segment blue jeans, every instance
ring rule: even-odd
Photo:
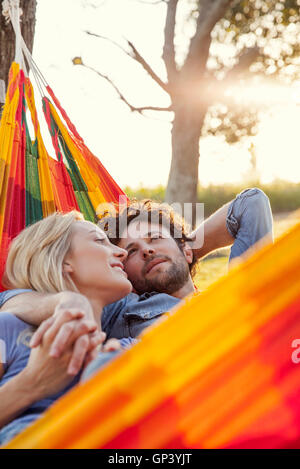
[[[257,188],[243,190],[231,203],[228,210],[226,223],[228,231],[235,239],[234,243],[231,249],[229,261],[240,256],[251,247],[267,235],[273,241],[273,218],[269,200],[264,192]]]

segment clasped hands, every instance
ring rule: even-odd
[[[62,292],[53,315],[42,323],[34,334],[29,345],[33,350],[43,344],[43,341],[47,342],[51,341],[51,345],[49,348],[49,354],[51,358],[61,358],[64,354],[68,353],[69,361],[67,371],[68,376],[75,376],[93,360],[95,359],[100,352],[105,352],[122,349],[120,343],[117,339],[111,339],[106,342],[106,334],[101,331],[101,325],[96,323],[91,305],[85,296],[78,293],[68,292]]]

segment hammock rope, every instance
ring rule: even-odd
[[[16,40],[15,41],[15,62],[19,63],[24,71],[26,76],[28,75],[27,70],[24,59],[22,49],[22,36],[20,24],[21,22],[21,17],[23,13],[21,7],[20,9],[20,4],[19,0],[4,0],[2,4],[2,13],[5,18],[6,23],[11,23],[14,30]]]

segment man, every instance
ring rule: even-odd
[[[191,271],[196,261],[214,250],[232,244],[230,261],[239,256],[260,240],[267,242],[272,241],[272,214],[267,196],[257,188],[244,190],[231,202],[220,209],[200,226],[195,232],[188,236],[184,224],[177,220],[168,208],[149,202],[131,206],[122,213],[121,217],[116,220],[118,226],[123,228],[111,240],[128,250],[128,257],[125,262],[125,269],[136,293],[132,293],[125,298],[105,308],[102,317],[102,328],[107,334],[108,338],[136,337],[159,317],[176,305],[187,295],[195,291]],[[39,344],[46,330],[60,324],[60,330],[53,344],[51,352],[52,356],[58,356],[71,340],[76,341],[70,367],[77,373],[97,336],[96,325],[91,322],[90,306],[85,298],[81,295],[69,292],[43,295],[34,292],[8,291],[0,295],[1,310],[13,313],[27,322],[38,325],[44,321],[33,339],[32,346]],[[73,320],[78,311],[85,312],[85,319]],[[158,216],[155,223],[151,222],[153,214]],[[204,231],[204,243],[200,242]],[[122,217],[126,219],[126,223],[121,223]],[[35,321],[31,318],[34,312]],[[37,320],[37,310],[40,314]]]

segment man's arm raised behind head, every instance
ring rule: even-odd
[[[272,212],[269,200],[266,194],[260,188],[252,188],[244,190],[236,196],[234,200],[220,208],[217,212],[212,215],[192,234],[195,238],[192,248],[198,260],[213,250],[234,244],[233,248],[230,255],[230,261],[234,258],[238,257],[254,245],[258,248],[264,244],[273,242],[273,221]],[[259,247],[256,244],[260,242]]]
[[[190,235],[194,240],[193,245],[191,246],[198,260],[200,259],[217,249],[232,245],[235,240],[228,231],[226,223],[230,203],[227,203],[216,212],[213,214],[206,220]]]

